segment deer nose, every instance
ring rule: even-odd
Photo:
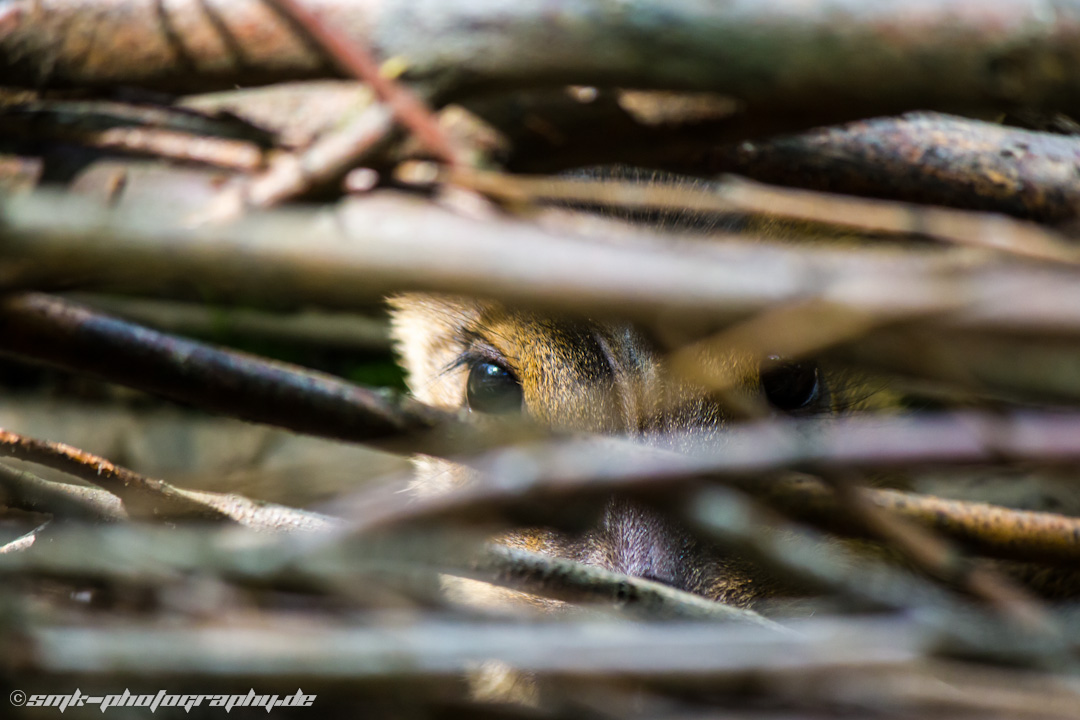
[[[607,508],[602,525],[605,563],[610,570],[654,581],[685,590],[691,544],[685,534],[654,510],[634,502],[622,499],[613,499]]]

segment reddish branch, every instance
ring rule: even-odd
[[[61,443],[42,441],[0,429],[0,456],[11,457],[65,472],[112,493],[123,501],[126,509],[133,515],[140,516],[176,515],[215,516],[219,515],[208,506],[194,501],[161,481],[146,477],[125,468],[118,466],[103,458]]]
[[[380,64],[360,38],[349,38],[336,27],[326,22],[308,8],[307,3],[311,0],[266,0],[301,25],[331,56],[340,67],[358,79],[369,84],[380,101],[388,105],[399,122],[410,130],[426,149],[443,162],[453,166],[460,163],[460,154],[440,127],[433,113],[416,94],[381,71]]]

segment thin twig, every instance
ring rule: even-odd
[[[1045,632],[1054,629],[1054,623],[1048,610],[1028,592],[991,568],[973,565],[946,541],[932,531],[915,525],[870,501],[857,485],[844,473],[824,473],[825,477],[836,493],[838,504],[866,528],[870,533],[910,558],[920,570],[945,581],[955,583],[976,597],[986,602],[1004,615],[1037,630]]]
[[[813,191],[778,188],[728,176],[717,189],[717,194],[735,210],[830,224],[867,231],[923,235],[947,242],[1002,251],[1019,256],[1074,265],[1080,264],[1080,251],[1061,236],[1032,223],[1021,222],[1008,217],[882,200],[856,198]]]
[[[64,472],[110,492],[120,498],[128,512],[137,516],[172,516],[179,515],[214,516],[219,514],[193,501],[161,481],[146,477],[114,464],[103,458],[64,444],[38,440],[0,429],[0,456],[15,458]]]
[[[19,537],[0,546],[0,555],[4,555],[22,552],[32,547],[35,543],[41,531],[49,525],[51,521],[47,521],[37,527]]]
[[[246,207],[268,208],[299,196],[339,177],[371,154],[376,152],[392,139],[392,125],[390,112],[382,105],[373,105],[363,111],[344,126],[322,136],[306,148],[294,153],[280,154],[274,157],[266,171],[254,177],[240,181],[225,190],[204,210],[194,218],[196,223],[202,221],[221,222],[238,218]]]
[[[1019,510],[986,503],[948,499],[922,494],[882,488],[864,488],[859,492],[864,501],[895,515],[935,530],[974,552],[985,556],[1039,563],[1071,566],[1080,561],[1080,519],[1055,513]],[[859,529],[846,522],[836,505],[834,494],[818,481],[809,477],[771,483],[750,482],[739,484],[740,488],[788,515],[846,534],[858,533]]]
[[[229,519],[252,529],[272,531],[301,531],[324,530],[337,525],[335,521],[325,516],[272,504],[255,502],[236,495],[185,490],[156,479],[146,477],[97,456],[61,443],[42,441],[0,429],[0,455],[40,465],[64,472],[105,490],[120,498],[127,513],[135,517],[166,519],[185,517]],[[119,518],[118,511],[101,507],[101,511],[115,519]]]
[[[662,210],[684,213],[716,214],[742,212],[821,223],[867,231],[925,235],[948,242],[1003,251],[1025,257],[1080,265],[1080,252],[1058,235],[1039,226],[1005,217],[889,201],[848,197],[813,191],[773,187],[730,176],[718,183],[671,184],[602,179],[577,179],[519,176],[460,168],[429,172],[415,166],[404,166],[398,173],[404,179],[419,177],[453,183],[508,202],[556,201],[616,208]]]
[[[406,127],[432,155],[448,165],[455,166],[462,164],[462,155],[443,131],[431,109],[414,93],[381,69],[378,62],[365,43],[358,38],[346,36],[339,28],[326,22],[305,5],[304,0],[264,0],[302,26],[309,35],[314,38],[342,69],[371,86],[379,101],[388,105],[397,121]]]

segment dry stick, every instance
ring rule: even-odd
[[[1071,566],[1080,561],[1080,519],[1049,512],[1023,511],[985,503],[954,500],[890,489],[864,488],[859,493],[862,500],[894,515],[935,530],[979,554],[999,558]],[[842,533],[858,533],[859,529],[846,522],[837,505],[835,494],[817,480],[807,478],[773,483],[746,482],[737,484],[740,488],[789,516],[814,523]]]
[[[788,586],[835,594],[840,598],[869,604],[873,607],[903,610],[915,608],[933,609],[944,615],[964,614],[965,609],[942,590],[924,579],[893,567],[869,556],[858,556],[840,543],[814,530],[792,524],[766,510],[742,493],[725,488],[712,487],[693,493],[681,506],[681,517],[688,526],[737,555],[747,559]]]
[[[115,465],[103,458],[64,444],[33,439],[0,428],[0,456],[10,457],[62,471],[103,489],[119,497],[130,514],[149,517],[163,517],[188,515],[222,517],[220,513],[192,500],[180,491],[159,480],[148,478],[125,468]]]
[[[357,497],[344,512],[356,532],[366,533],[408,522],[420,522],[475,513],[483,514],[507,507],[542,507],[555,500],[575,495],[654,490],[707,478],[727,482],[745,482],[747,477],[762,476],[793,467],[842,468],[893,468],[926,465],[958,465],[996,462],[1006,459],[1064,463],[1080,460],[1080,415],[1073,413],[1019,413],[998,415],[959,412],[910,417],[855,416],[836,418],[809,418],[736,425],[726,428],[723,437],[702,444],[700,437],[672,436],[661,443],[673,447],[700,447],[693,453],[670,453],[615,439],[573,440],[517,447],[462,460],[482,473],[475,483],[443,494],[417,499],[378,491]]]
[[[203,221],[220,222],[232,220],[240,216],[246,207],[267,208],[303,194],[321,184],[333,180],[361,161],[365,157],[377,152],[392,139],[393,122],[389,109],[382,105],[372,105],[362,111],[343,127],[326,134],[298,153],[279,154],[271,160],[270,166],[265,172],[227,188],[194,218],[195,225]]]
[[[996,571],[986,567],[972,566],[962,558],[950,544],[931,531],[914,525],[869,501],[859,486],[844,473],[825,473],[826,482],[832,486],[840,506],[873,535],[899,550],[925,572],[944,581],[955,583],[976,597],[988,603],[1003,614],[1032,629],[1047,631],[1052,630],[1053,622],[1048,610],[1029,593]]]
[[[881,200],[860,199],[812,191],[784,189],[729,177],[717,189],[717,194],[733,208],[741,211],[774,215],[787,218],[833,224],[862,230],[924,235],[947,242],[997,250],[1024,257],[1070,264],[1080,264],[1080,251],[1061,236],[1031,223],[1021,222],[1007,217]]]
[[[229,519],[252,529],[271,531],[302,531],[327,530],[337,525],[337,521],[322,515],[273,504],[252,501],[238,495],[185,490],[156,479],[146,477],[97,456],[61,443],[42,441],[0,429],[0,456],[10,457],[65,472],[107,491],[120,498],[126,511],[130,516],[164,519],[183,517],[197,517],[215,519]],[[91,496],[82,499],[107,519],[121,519],[120,511],[101,499]]]
[[[645,619],[707,619],[745,622],[777,630],[783,628],[754,612],[713,601],[656,582],[612,572],[596,567],[513,548],[492,546],[475,563],[462,570],[449,570],[454,574],[503,585],[532,594],[574,603],[611,603],[637,617]]]
[[[391,392],[351,384],[332,376],[153,331],[47,295],[30,293],[10,296],[0,302],[0,326],[3,336],[0,353],[47,362],[246,420],[337,439],[365,441],[420,432],[437,427],[467,435],[465,426],[453,416]]]
[[[267,172],[228,190],[211,205],[204,218],[219,221],[236,218],[245,205],[266,208],[299,196],[321,184],[331,181],[379,150],[391,138],[392,118],[408,128],[428,150],[445,163],[458,165],[462,154],[453,147],[432,113],[418,96],[380,71],[378,63],[361,41],[345,37],[296,0],[264,0],[302,27],[341,68],[371,86],[379,102],[369,107],[343,128],[326,134],[304,150],[275,158]]]
[[[1075,72],[1080,44],[1080,3],[1058,0],[1049,14],[1041,5],[1015,0],[985,2],[888,0],[870,4],[841,0],[808,4],[795,0],[742,4],[643,2],[632,11],[614,12],[601,0],[525,0],[496,6],[474,0],[447,0],[434,9],[411,0],[322,0],[325,15],[349,40],[405,60],[408,72],[448,96],[501,88],[527,88],[575,84],[716,91],[797,119],[808,108],[828,107],[837,119],[897,112],[912,108],[1056,107],[1068,114],[1080,109],[1080,79]],[[328,75],[326,64],[278,14],[262,3],[230,4],[228,10],[208,15],[201,0],[179,0],[162,9],[159,0],[94,0],[78,3],[31,3],[9,20],[11,27],[0,38],[0,84],[47,85],[140,85],[158,90],[208,88]],[[92,28],[94,43],[69,32],[72,27]],[[139,38],[138,47],[122,38]]]
[[[606,179],[573,179],[518,176],[460,168],[435,172],[416,166],[404,166],[398,173],[405,181],[415,177],[434,178],[472,189],[502,200],[514,202],[559,201],[614,207],[712,214],[741,212],[823,223],[867,231],[925,235],[948,242],[998,250],[1021,256],[1080,265],[1080,252],[1059,235],[1038,226],[998,215],[989,215],[888,201],[845,197],[826,193],[773,187],[729,176],[719,183],[686,185],[636,182]]]
[[[946,115],[920,112],[896,117],[876,118],[789,136],[722,146],[709,152],[696,167],[698,173],[730,172],[781,185],[1010,214],[1044,222],[1060,222],[1075,218],[1080,207],[1080,187],[1073,171],[1080,162],[1080,138],[1032,131]]]
[[[28,549],[34,545],[40,532],[50,524],[51,520],[50,519],[23,535],[0,546],[0,555],[5,555],[22,552]]]
[[[1033,660],[1047,667],[1061,667],[1073,664],[1071,643],[1058,619],[1044,613],[1018,614],[1019,623],[1002,623],[1002,616],[989,615],[930,584],[926,580],[867,556],[853,553],[833,539],[777,519],[741,494],[726,488],[713,487],[694,493],[683,505],[683,516],[691,527],[742,557],[749,559],[776,578],[837,594],[841,598],[861,600],[874,606],[914,612],[927,623],[940,629],[968,652],[1016,654],[1016,659]]]
[[[113,628],[24,628],[25,646],[19,656],[34,673],[75,673],[89,677],[118,673],[131,677],[262,678],[317,679],[322,683],[383,683],[394,678],[416,684],[438,678],[459,678],[483,661],[497,660],[525,673],[597,679],[658,678],[707,679],[817,668],[908,664],[927,654],[936,634],[908,620],[835,618],[800,621],[792,633],[776,633],[740,624],[705,622],[657,623],[615,623],[594,620],[539,623],[474,622],[427,620],[414,622],[304,622],[294,614],[290,621],[267,614],[257,627],[238,627],[235,621],[174,629],[133,623]]]
[[[8,505],[38,512],[47,512],[59,518],[70,517],[103,521],[117,521],[127,519],[128,515],[121,501],[113,494],[101,489],[72,484],[49,481],[27,472],[0,464],[0,482],[5,500]]]
[[[163,158],[239,171],[255,171],[263,166],[263,148],[269,145],[272,138],[268,133],[232,117],[217,117],[190,110],[185,111],[170,107],[156,107],[107,101],[79,101],[45,100],[27,102],[0,108],[0,126],[5,136],[36,142],[52,140],[131,154]]]
[[[13,127],[11,121],[0,118],[0,126],[6,137],[16,137],[37,143],[52,140],[105,150],[118,151],[125,154],[165,159],[231,170],[248,172],[260,169],[263,165],[263,152],[255,145],[245,141],[194,135],[160,128],[116,127],[105,129],[83,129],[76,126],[53,130]]]
[[[334,60],[340,67],[358,79],[369,84],[379,100],[389,106],[398,122],[405,126],[429,152],[447,165],[456,166],[462,163],[462,155],[443,131],[434,114],[416,94],[383,72],[368,46],[359,39],[347,36],[336,27],[329,24],[318,16],[305,4],[305,0],[264,0],[302,26]]]
[[[942,325],[1080,334],[1080,284],[1069,269],[988,261],[974,263],[968,254],[912,251],[903,254],[761,243],[750,240],[675,247],[660,237],[639,233],[622,245],[551,232],[524,223],[475,220],[453,214],[417,199],[382,192],[346,203],[337,214],[280,211],[249,214],[242,222],[208,228],[161,227],[158,211],[145,207],[105,208],[77,199],[43,192],[0,198],[0,215],[4,221],[0,257],[7,259],[0,283],[95,282],[158,293],[193,284],[220,297],[271,298],[278,302],[319,303],[332,307],[355,306],[394,291],[420,290],[485,296],[572,314],[608,315],[677,327],[684,312],[697,320],[731,320],[782,303],[813,297],[859,312],[888,313],[947,312]]]

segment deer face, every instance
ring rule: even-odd
[[[665,350],[641,331],[627,324],[556,318],[510,309],[497,303],[415,293],[392,299],[394,335],[414,394],[427,403],[449,409],[468,408],[482,422],[524,414],[560,430],[626,434],[642,439],[691,430],[697,437],[719,441],[731,414],[719,398],[665,371]],[[554,555],[661,582],[725,602],[748,605],[770,585],[742,561],[701,546],[656,510],[623,498],[611,498],[596,528],[574,535],[541,529],[510,535],[503,540],[513,546]],[[772,365],[763,372],[761,359],[720,352],[705,356],[702,361],[722,365],[740,380],[737,392],[760,399],[776,412],[827,412],[836,398],[826,379],[812,363]],[[443,460],[424,459],[419,465],[419,492],[435,492],[468,482],[468,470]]]

